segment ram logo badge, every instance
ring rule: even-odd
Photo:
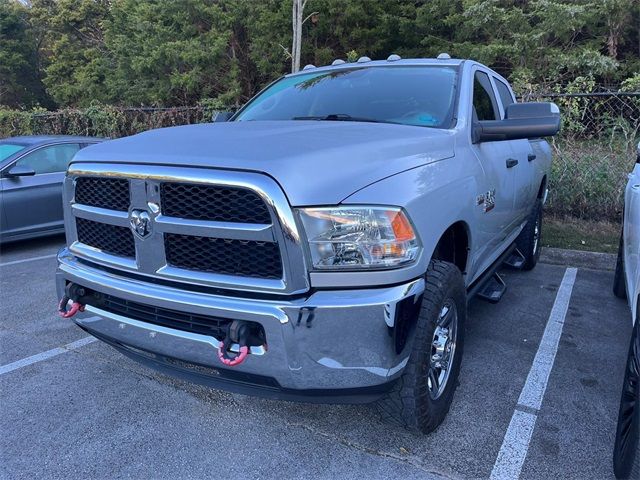
[[[133,232],[141,238],[145,238],[149,236],[151,232],[152,223],[150,216],[148,212],[143,210],[133,210],[130,215],[130,222]]]

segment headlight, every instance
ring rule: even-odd
[[[312,263],[315,269],[334,270],[389,268],[401,266],[412,262],[417,258],[421,248],[410,222],[401,209],[386,207],[343,207],[309,208],[298,209],[308,240]]]

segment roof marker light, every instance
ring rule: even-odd
[[[372,59],[366,56],[361,56],[357,61],[357,63],[364,63],[372,61],[370,60]]]
[[[447,53],[440,53],[437,57],[437,59],[451,59],[451,56]]]
[[[335,59],[332,63],[331,65],[335,66],[336,65],[340,65],[346,63],[345,60],[339,59]]]
[[[316,66],[312,64],[306,64],[308,65],[304,66],[303,71],[306,70],[308,70],[316,68]]]
[[[387,59],[389,62],[401,60],[401,57],[399,55],[395,54],[391,54]]]

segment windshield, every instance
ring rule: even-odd
[[[391,67],[362,67],[309,73],[283,78],[266,89],[244,108],[234,120],[238,121],[261,120],[322,120],[345,121],[369,121],[441,128],[452,128],[457,68],[442,66],[395,66]]]
[[[24,145],[5,143],[0,143],[0,163],[14,154],[26,148],[26,146]]]

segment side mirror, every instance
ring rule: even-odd
[[[37,173],[31,168],[26,166],[20,165],[15,165],[4,173],[4,177],[13,178],[27,176],[33,176]]]
[[[514,103],[507,107],[504,120],[488,120],[475,122],[473,126],[473,143],[481,142],[543,137],[556,135],[559,131],[561,121],[559,108],[552,102],[531,102],[529,103]]]
[[[236,113],[232,111],[218,111],[212,117],[212,121],[215,123],[222,122],[226,122]]]

